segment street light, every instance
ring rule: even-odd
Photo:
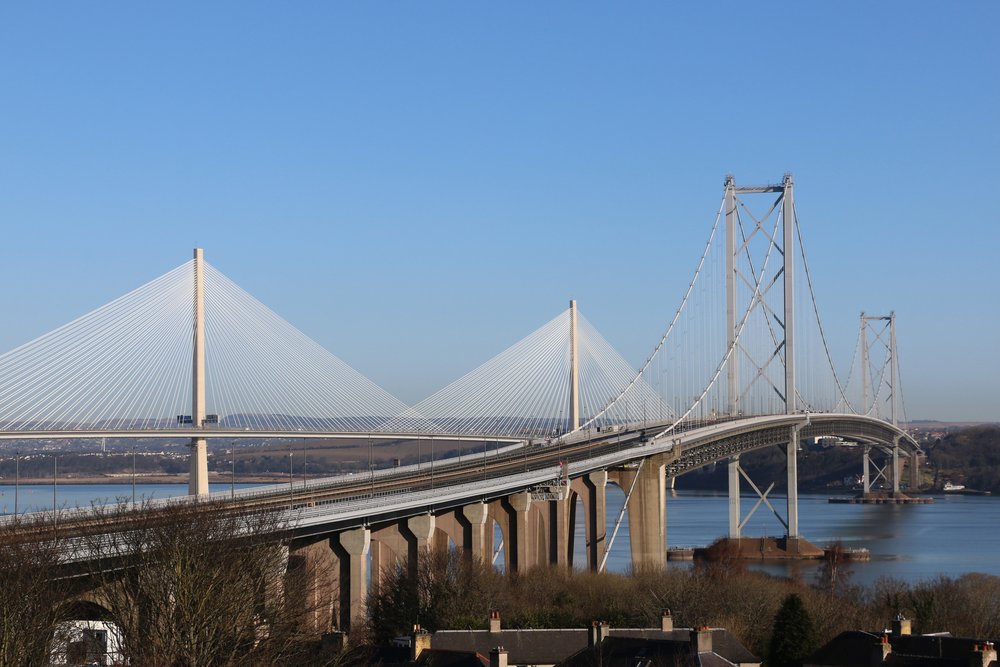
[[[230,449],[231,459],[231,498],[234,499],[235,497],[235,443],[233,443],[233,447]]]
[[[54,525],[57,521],[57,482],[58,460],[58,456],[56,453],[53,457],[53,519]]]
[[[136,501],[136,447],[133,443],[132,448],[132,504],[135,505]]]
[[[15,517],[19,512],[19,450],[14,453],[16,457],[15,462],[15,494],[14,511]]]

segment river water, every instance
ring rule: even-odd
[[[848,548],[864,547],[870,550],[872,561],[851,563],[852,582],[868,584],[883,576],[891,576],[912,583],[942,574],[955,577],[970,572],[981,572],[1000,576],[1000,498],[957,495],[936,495],[932,504],[902,505],[871,505],[829,504],[827,495],[803,494],[799,497],[799,533],[818,547],[839,540]],[[667,542],[669,547],[704,546],[728,531],[728,498],[726,494],[686,490],[667,493]],[[743,529],[744,536],[782,536],[786,529],[763,503]],[[795,576],[811,582],[821,564],[815,561],[792,561],[785,563],[753,564],[752,568],[783,576]],[[613,544],[608,563],[609,570],[625,571],[630,564],[629,543],[626,518]],[[610,536],[625,496],[618,487],[608,486],[607,511]],[[785,497],[769,497],[774,506],[784,517]],[[756,496],[745,496],[740,500],[745,514],[756,501]],[[683,561],[670,561],[670,567],[691,567]],[[575,545],[583,545],[582,530],[578,530]],[[585,562],[581,547],[573,561]]]
[[[912,583],[942,574],[955,577],[968,572],[981,572],[1000,576],[1000,498],[956,495],[935,495],[933,504],[907,505],[869,505],[829,504],[827,495],[802,494],[799,499],[800,534],[820,547],[838,539],[847,547],[868,547],[873,560],[851,564],[853,582],[868,583],[887,575]],[[726,494],[685,490],[669,493],[667,503],[667,543],[669,547],[704,546],[726,533],[728,526],[728,500]],[[93,502],[108,502],[119,498],[131,500],[131,484],[67,484],[56,487],[58,507],[88,506]],[[19,509],[23,511],[51,510],[54,501],[52,485],[20,485]],[[762,505],[743,529],[744,536],[784,535],[784,528],[766,506]],[[772,564],[755,564],[751,567],[782,576],[797,576],[809,582],[821,565],[811,560]],[[607,568],[612,571],[626,571],[630,564],[627,512],[609,554]],[[137,484],[137,498],[163,498],[187,493],[186,484]],[[609,540],[624,500],[624,493],[614,485],[607,486],[607,532]],[[0,513],[14,512],[14,486],[0,484]],[[574,561],[578,567],[586,562],[582,520],[577,527]],[[784,497],[768,498],[783,516]],[[756,497],[747,496],[742,499],[744,513],[756,502]],[[228,491],[230,484],[212,484],[211,491]],[[690,567],[690,563],[671,560],[670,567]],[[246,488],[254,484],[237,484],[235,488]]]
[[[132,486],[129,482],[119,484],[58,484],[55,488],[55,505],[62,509],[72,509],[78,507],[88,507],[94,503],[110,503],[119,500],[132,501]],[[20,484],[18,491],[18,499],[17,504],[19,512],[51,511],[53,507],[53,484]],[[188,487],[186,482],[182,484],[136,484],[136,500],[159,499],[187,494]],[[15,502],[15,485],[0,485],[0,514],[10,514],[14,512]],[[230,483],[210,484],[210,492],[225,491],[231,488]],[[260,484],[235,484],[236,489],[258,486]]]

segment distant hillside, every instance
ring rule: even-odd
[[[928,454],[928,460],[936,475],[936,481],[939,485],[945,480],[961,484],[973,489],[987,490],[1000,495],[1000,424],[967,427],[954,432],[950,432],[939,438],[924,444]]]
[[[806,492],[815,492],[842,489],[844,478],[860,474],[862,470],[862,459],[860,451],[855,448],[832,448],[822,451],[800,450],[798,457],[798,468],[799,490]],[[775,489],[782,493],[786,488],[785,457],[783,448],[773,447],[741,455],[741,465],[755,481],[768,485],[771,481],[775,482]],[[680,489],[701,489],[722,491],[728,489],[727,465],[723,462],[713,466],[689,473],[677,479],[676,486]]]
[[[938,489],[947,481],[1000,495],[1000,424],[983,424],[945,431],[942,436],[921,443],[927,453],[928,467],[933,473],[933,486]],[[844,478],[860,474],[862,469],[861,453],[855,448],[833,448],[825,451],[802,450],[799,454],[798,467],[800,490],[816,492],[836,489]],[[782,450],[774,447],[741,456],[741,465],[756,480],[775,481],[775,488],[780,491],[785,489],[785,458]],[[677,487],[719,490],[726,490],[728,485],[726,466],[722,463],[677,478]],[[930,483],[932,479],[925,476],[925,483]]]

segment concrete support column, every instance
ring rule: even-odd
[[[588,569],[595,572],[602,561],[606,545],[607,520],[606,515],[606,488],[608,480],[608,471],[597,471],[571,481],[571,487],[579,496],[583,505],[586,541],[586,548]]]
[[[192,438],[190,444],[189,495],[204,495],[209,493],[207,466],[207,441],[203,438]]]
[[[632,469],[627,469],[613,472],[616,483],[625,491],[632,487],[632,494],[628,501],[628,516],[632,563],[633,570],[637,571],[646,568],[663,568],[666,564],[666,530],[665,465],[661,457],[650,457],[638,472]]]
[[[567,494],[567,498],[548,502],[549,516],[548,520],[549,532],[548,540],[549,544],[548,557],[549,564],[567,568],[571,566],[573,543],[572,536],[574,528],[571,513],[571,506],[572,494]]]
[[[469,548],[469,536],[468,523],[463,516],[460,508],[445,513],[436,515],[436,534],[434,545],[434,550],[446,552],[451,548],[450,543],[454,543],[454,548],[463,554],[463,558],[469,555],[465,553]]]
[[[492,557],[492,538],[487,542],[486,530],[488,514],[488,509],[485,503],[480,502],[462,507],[460,512],[465,524],[464,529],[463,549],[470,559],[489,562]]]
[[[550,565],[550,559],[558,547],[553,538],[554,525],[552,520],[551,501],[541,501],[533,499],[529,515],[528,522],[530,553],[532,560],[529,567]]]
[[[325,632],[333,627],[333,604],[338,587],[337,574],[337,560],[331,548],[330,540],[320,538],[317,542],[297,541],[290,544],[288,565],[285,581],[285,589],[286,603],[294,605],[301,610],[301,621],[305,627],[316,633]]]
[[[863,485],[863,494],[869,494],[871,490],[870,463],[870,456],[871,446],[866,444],[863,447],[863,477],[862,481]]]
[[[506,500],[509,518],[508,539],[507,547],[509,556],[508,560],[511,571],[516,572],[523,572],[528,570],[535,561],[530,542],[533,531],[529,525],[531,504],[531,495],[525,492],[509,496]]]
[[[408,545],[407,557],[408,561],[408,569],[411,576],[416,576],[421,559],[431,550],[432,542],[435,532],[435,517],[431,513],[412,517],[406,520],[406,528],[409,535],[407,539]]]
[[[386,569],[391,567],[393,557],[390,549],[380,540],[373,537],[370,541],[370,591],[374,595],[379,593],[381,581]]]
[[[915,491],[919,489],[921,483],[920,476],[920,470],[922,466],[922,457],[916,453],[912,453],[910,459],[910,487],[911,491]]]
[[[797,455],[799,444],[799,434],[800,430],[797,425],[790,428],[790,439],[786,449],[787,497],[786,511],[788,527],[788,538],[799,538],[798,523],[798,499],[797,476]]]
[[[741,519],[740,474],[739,454],[729,459],[728,466],[728,498],[729,528],[728,537],[731,539],[738,539],[742,536],[740,527]]]
[[[366,528],[357,528],[340,533],[331,540],[331,545],[338,556],[340,563],[340,629],[348,632],[361,626],[364,620],[365,604],[368,590],[368,559],[370,544],[370,531]]]
[[[900,492],[899,483],[900,479],[899,460],[899,439],[898,437],[894,439],[892,451],[892,478],[893,492],[897,494]]]

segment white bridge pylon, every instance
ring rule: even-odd
[[[0,431],[128,431],[208,426],[254,431],[372,431],[407,409],[406,405],[303,334],[207,263],[202,261],[205,323],[205,424],[191,424],[195,319],[195,263],[193,259],[135,290],[55,330],[0,356]]]
[[[635,378],[636,372],[582,315],[576,314],[575,347],[573,326],[575,302],[569,308],[532,333],[477,368],[428,397],[386,425],[385,429],[394,432],[418,432],[476,434],[530,438],[559,435],[575,430],[579,422],[597,413]],[[651,414],[674,414],[649,386],[644,383],[631,392],[630,401],[645,401]],[[572,399],[574,348],[578,373],[578,420],[573,424]]]
[[[411,408],[286,322],[195,253],[195,259],[53,331],[0,356],[0,433],[50,432],[101,433],[203,428],[206,438],[215,430],[254,432],[404,433],[531,438],[560,434],[574,429],[571,386],[577,386],[577,408],[584,419],[598,411],[633,379],[636,372],[572,306],[518,343]],[[198,314],[202,312],[204,335],[204,407],[192,399],[197,382]],[[651,389],[639,387],[633,391],[653,414],[672,414]],[[571,382],[572,368],[578,370],[578,380]],[[199,286],[204,308],[198,307]]]

